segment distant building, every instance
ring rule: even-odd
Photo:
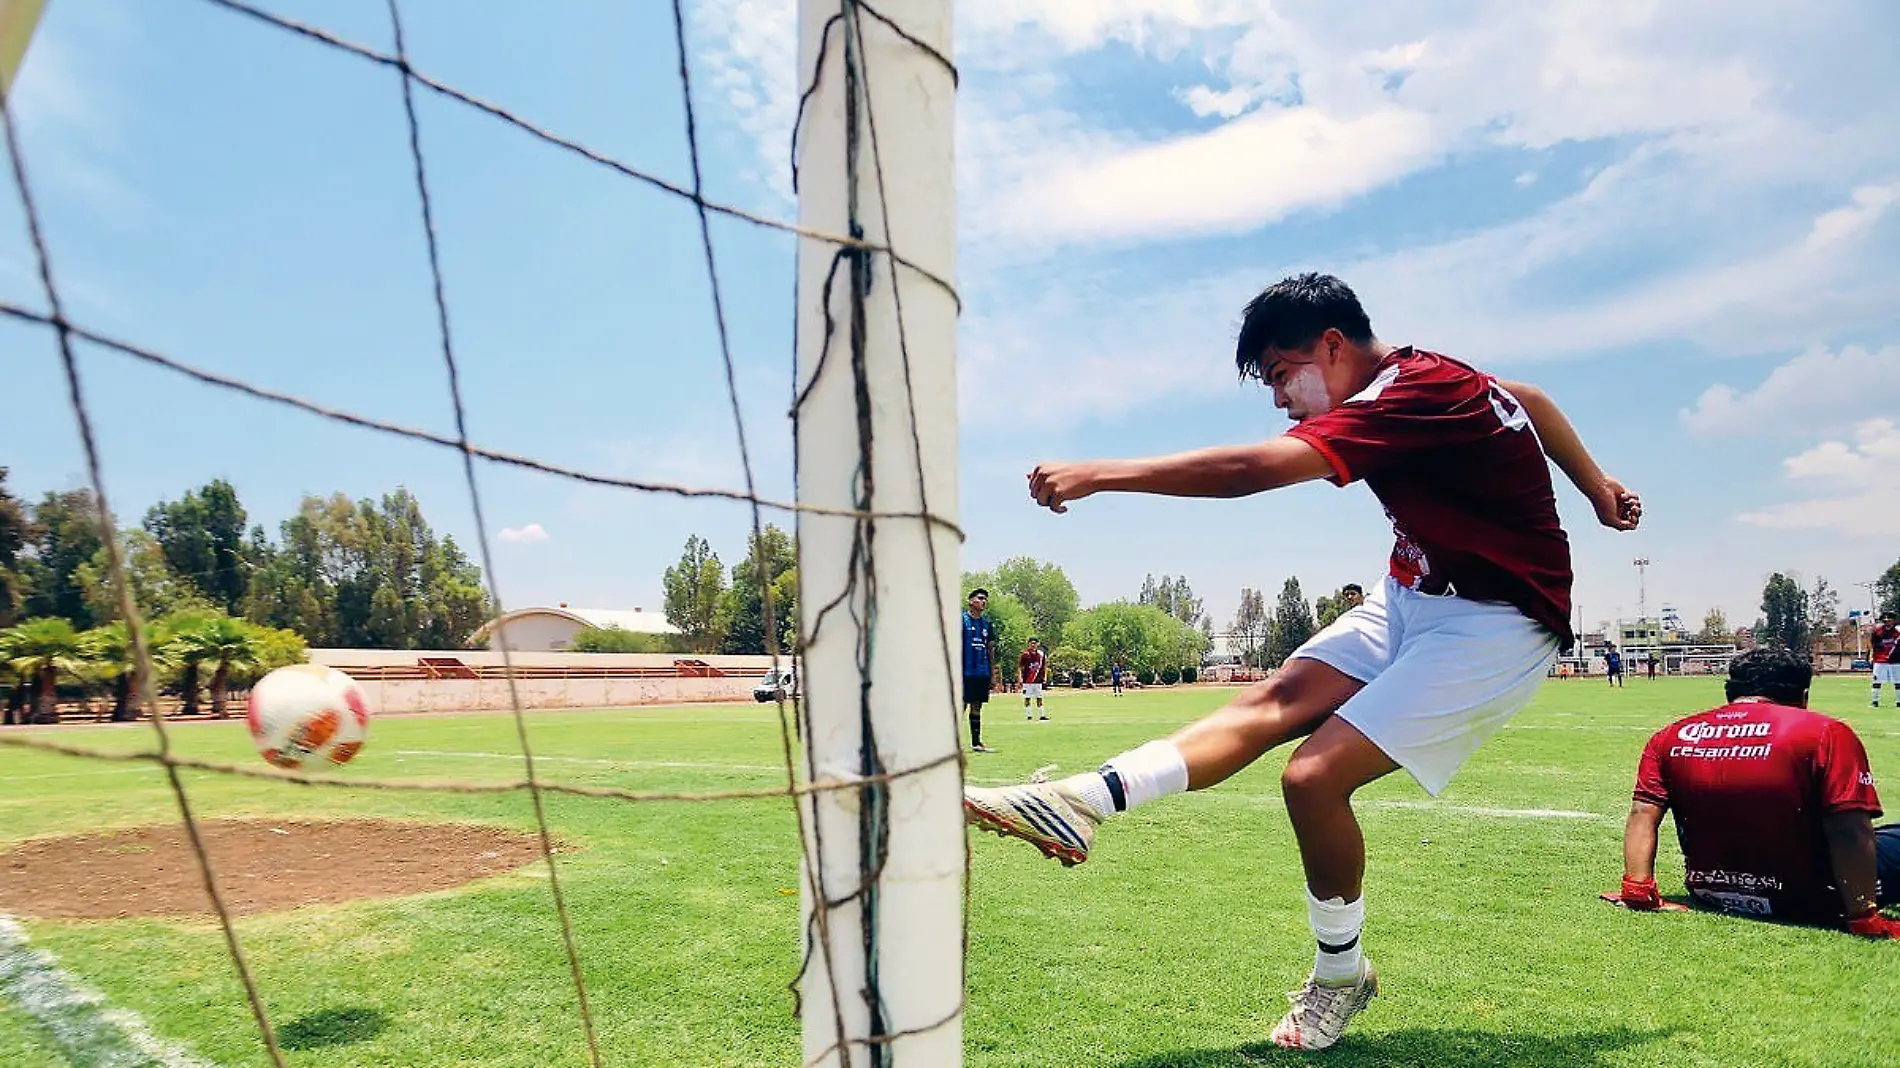
[[[536,607],[513,610],[484,624],[472,637],[471,642],[499,650],[504,634],[511,649],[527,651],[565,651],[579,632],[590,627],[605,629],[615,627],[635,633],[666,635],[678,634],[679,630],[667,621],[663,613],[645,611],[638,607],[628,610],[573,608],[562,604],[555,607]]]

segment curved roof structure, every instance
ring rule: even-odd
[[[539,618],[551,618],[570,622],[579,627],[618,628],[635,633],[656,634],[672,634],[680,632],[660,613],[649,613],[639,609],[620,610],[561,607],[532,607],[513,610],[488,621],[472,635],[471,641],[477,643],[486,642],[497,629],[519,620]]]

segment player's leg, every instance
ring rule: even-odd
[[[1307,881],[1307,913],[1316,944],[1314,967],[1305,987],[1291,996],[1292,1008],[1270,1034],[1275,1043],[1289,1048],[1322,1049],[1335,1043],[1349,1020],[1377,993],[1377,976],[1363,954],[1360,940],[1366,914],[1362,889],[1365,866],[1364,838],[1349,801],[1356,789],[1397,769],[1399,765],[1346,721],[1334,715],[1296,750],[1282,776],[1283,795],[1296,833]]]
[[[1034,843],[1046,855],[1071,866],[1086,860],[1098,826],[1109,817],[1153,800],[1220,782],[1280,743],[1309,734],[1364,684],[1317,660],[1292,660],[1271,678],[1251,687],[1234,702],[1167,739],[1158,739],[1109,759],[1100,769],[1055,781],[997,788],[965,787],[966,819],[979,827]]]
[[[1391,666],[1359,692],[1295,752],[1282,776],[1283,793],[1300,848],[1308,883],[1308,913],[1317,944],[1313,974],[1271,1036],[1277,1044],[1308,1049],[1324,1048],[1336,1041],[1348,1021],[1376,993],[1377,980],[1358,943],[1364,921],[1364,841],[1349,801],[1359,787],[1402,766],[1432,795],[1441,792],[1464,761],[1537,693],[1556,651],[1556,638],[1508,606],[1410,595],[1404,608],[1404,641]]]
[[[1110,758],[1100,769],[1051,782],[993,789],[966,787],[964,804],[969,821],[999,834],[1026,839],[1050,856],[1071,865],[1086,860],[1097,826],[1108,817],[1153,800],[1192,789],[1204,789],[1223,781],[1278,745],[1311,733],[1390,662],[1396,639],[1381,596],[1339,619],[1308,642],[1272,676],[1245,689],[1230,704],[1173,734]]]
[[[970,732],[972,752],[991,752],[981,741],[981,719],[982,707],[988,700],[991,680],[987,677],[968,675],[964,677],[964,701]]]

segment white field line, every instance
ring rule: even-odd
[[[85,986],[58,968],[53,955],[30,947],[24,930],[14,918],[0,914],[0,992],[31,1016],[50,1033],[69,1061],[78,1068],[216,1068],[183,1046],[158,1037],[136,1013],[110,1008],[102,994]]]
[[[156,764],[130,768],[42,774],[6,777],[3,781],[7,783],[40,780],[108,775],[139,774],[155,773],[161,769]]]
[[[783,766],[774,766],[705,762],[616,760],[610,759],[535,755],[535,763],[556,762],[627,768],[686,769],[776,772],[784,772]],[[416,750],[397,750],[395,755],[457,758],[500,759],[520,763],[524,759],[520,753],[513,753]]]
[[[1535,808],[1531,809],[1457,805],[1425,800],[1376,800],[1358,799],[1352,803],[1358,809],[1410,810],[1487,818],[1528,819],[1560,819],[1590,821],[1612,821],[1620,818],[1585,811]],[[1224,792],[1196,795],[1211,801],[1222,801],[1277,808],[1284,807],[1281,799],[1267,795]],[[1022,779],[985,779],[969,778],[972,784],[987,786],[1015,785]]]

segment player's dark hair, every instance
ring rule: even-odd
[[[1785,706],[1802,704],[1810,687],[1813,671],[1808,661],[1791,650],[1779,647],[1761,647],[1743,653],[1731,659],[1726,686],[1726,696],[1730,702],[1745,697],[1761,697]]]
[[[977,588],[970,591],[965,600],[979,596],[988,597],[990,592],[983,588]]]
[[[1336,276],[1310,272],[1291,276],[1268,287],[1249,302],[1244,311],[1236,349],[1236,366],[1243,377],[1259,377],[1264,354],[1270,349],[1299,349],[1311,345],[1329,328],[1337,329],[1351,341],[1365,345],[1374,339],[1371,324],[1354,291]]]
[[[1357,584],[1349,583],[1342,587],[1342,592],[1351,592],[1364,594],[1361,586]]]

